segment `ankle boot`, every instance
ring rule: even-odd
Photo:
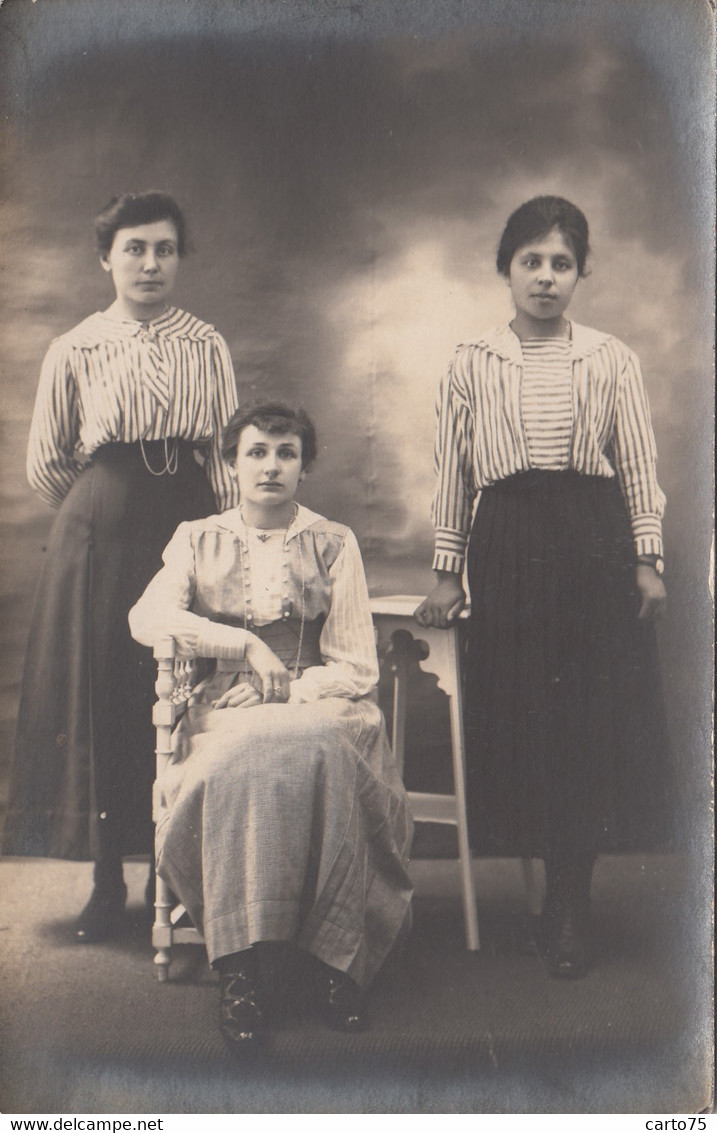
[[[315,978],[315,1004],[317,1012],[332,1029],[347,1032],[359,1032],[367,1028],[366,996],[354,981],[343,972],[317,960]]]
[[[557,978],[582,978],[591,966],[590,924],[590,883],[595,859],[593,855],[576,855],[572,857],[546,861],[546,894],[544,906],[536,926],[536,943],[541,960],[550,975]]]
[[[263,1046],[268,1034],[268,1021],[256,952],[251,948],[243,951],[219,958],[214,965],[219,971],[220,1008],[219,1015],[219,1027],[222,1038],[228,1050],[234,1055],[239,1056]]]
[[[121,858],[111,862],[99,861],[95,864],[94,875],[94,886],[90,899],[75,923],[75,939],[77,943],[89,944],[101,942],[115,935],[121,924],[126,900],[127,890],[123,879]]]

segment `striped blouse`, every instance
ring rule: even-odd
[[[561,471],[569,469],[570,447],[573,421],[572,410],[572,362],[570,341],[563,339],[537,339],[522,342],[524,364],[521,397],[521,409],[531,468]]]
[[[45,501],[57,508],[86,464],[86,457],[104,444],[178,437],[205,447],[206,471],[220,510],[237,503],[237,484],[219,450],[222,429],[238,405],[232,363],[225,340],[212,326],[177,308],[169,308],[161,317],[147,324],[104,313],[93,314],[72,330],[53,341],[43,363],[30,432],[26,472],[31,485]]]
[[[329,697],[359,698],[371,693],[378,682],[378,662],[367,587],[359,547],[352,530],[300,506],[282,541],[269,540],[265,547],[285,561],[276,571],[296,612],[303,607],[307,619],[324,618],[318,643],[323,664],[306,668],[291,685],[290,703],[310,702]],[[245,526],[238,507],[219,515],[180,524],[163,555],[164,565],[129,614],[131,634],[144,645],[153,646],[163,637],[173,636],[183,657],[217,658],[219,662],[243,661],[249,631],[240,625],[247,612],[245,573],[252,531]],[[249,579],[252,595],[257,591],[255,580]]]
[[[437,431],[434,466],[439,480],[432,507],[435,537],[434,570],[461,572],[474,508],[482,488],[533,467],[525,424],[523,395],[526,363],[522,344],[509,325],[484,334],[474,344],[460,346],[439,389],[437,404]],[[572,420],[568,467],[584,474],[618,478],[630,517],[637,554],[662,554],[662,521],[665,499],[656,479],[656,449],[638,357],[615,337],[572,323],[570,348]]]

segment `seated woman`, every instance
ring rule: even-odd
[[[176,733],[174,754],[161,784],[166,811],[157,828],[158,868],[203,933],[210,961],[220,974],[220,1030],[231,1050],[245,1049],[264,1039],[268,1022],[256,947],[267,941],[292,941],[316,961],[316,1007],[332,1027],[357,1031],[365,1025],[363,994],[410,917],[411,886],[405,868],[412,829],[405,795],[389,746],[382,717],[373,697],[378,671],[373,628],[359,547],[351,530],[294,503],[297,488],[316,453],[315,430],[305,414],[274,403],[236,413],[225,428],[222,452],[238,477],[241,506],[209,518],[181,524],[164,552],[164,565],[129,614],[132,635],[148,646],[171,634],[182,657],[217,658],[213,673],[198,684]]]

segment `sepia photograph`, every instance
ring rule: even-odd
[[[1,265],[0,632],[0,1112],[13,1115],[452,1114],[710,1114],[714,1103],[713,896],[713,644],[715,8],[710,0],[6,0],[0,6]]]

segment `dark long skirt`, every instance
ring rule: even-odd
[[[655,848],[669,836],[670,764],[654,626],[637,618],[640,602],[635,580],[635,555],[629,519],[616,481],[574,473],[528,472],[492,486],[481,494],[469,543],[468,572],[472,606],[466,665],[466,727],[471,835],[474,850],[484,853],[543,857],[556,854]]]
[[[188,443],[180,441],[177,474],[153,475],[147,470],[139,445],[110,444],[98,450],[66,496],[51,529],[28,641],[16,737],[15,760],[3,850],[9,854],[84,859],[152,850],[151,789],[154,773],[154,738],[151,719],[155,673],[152,652],[131,640],[126,614],[162,564],[161,553],[180,521],[204,516],[216,510],[212,490]],[[165,465],[165,445],[155,442],[144,445],[149,463],[157,469]]]

